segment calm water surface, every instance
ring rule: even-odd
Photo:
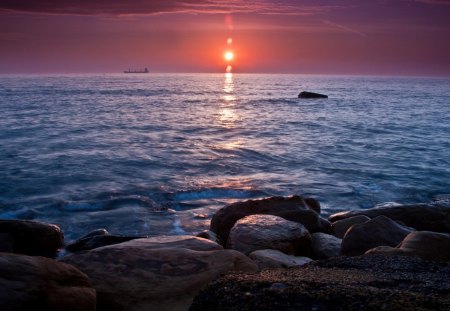
[[[147,235],[193,233],[206,228],[213,212],[229,202],[272,195],[307,195],[317,198],[322,204],[325,214],[340,210],[367,208],[386,202],[428,202],[438,195],[450,193],[450,80],[427,78],[332,77],[322,76],[278,75],[170,74],[120,75],[8,76],[0,76],[0,217],[49,221],[61,225],[68,239],[73,239],[89,230],[104,227],[114,233]],[[296,97],[301,90],[319,91],[329,95],[330,99],[302,100]]]

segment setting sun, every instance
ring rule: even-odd
[[[230,61],[231,61],[234,59],[234,55],[233,52],[229,51],[227,51],[224,55],[225,60]]]

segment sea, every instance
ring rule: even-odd
[[[450,191],[450,78],[237,74],[113,74],[53,75],[0,75],[0,218],[37,220],[60,225],[68,242],[94,229],[105,228],[112,234],[147,236],[171,234],[194,234],[206,229],[214,212],[231,202],[275,196],[301,195],[316,198],[321,204],[324,217],[338,211],[371,208],[378,205],[429,202],[449,195]],[[298,99],[298,93],[305,90],[327,94],[329,99]]]

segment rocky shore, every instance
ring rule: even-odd
[[[213,215],[209,229],[194,236],[168,236],[150,237],[110,235],[106,229],[99,229],[88,233],[73,243],[65,246],[63,232],[55,225],[19,220],[0,220],[0,304],[3,310],[159,310],[334,310],[450,310],[450,202],[444,200],[428,204],[398,205],[335,214],[326,219],[322,217],[319,201],[311,198],[293,196],[244,201],[225,206]],[[64,247],[66,256],[55,259]]]

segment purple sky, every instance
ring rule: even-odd
[[[120,72],[125,69],[148,67],[151,72],[223,72],[227,64],[223,57],[224,51],[233,50],[235,57],[231,64],[234,72],[352,74],[433,75],[450,76],[450,0],[308,0],[245,1],[239,0],[137,0],[117,1],[109,0],[0,0],[0,73],[43,73]],[[226,44],[230,36],[233,40],[232,46]]]

